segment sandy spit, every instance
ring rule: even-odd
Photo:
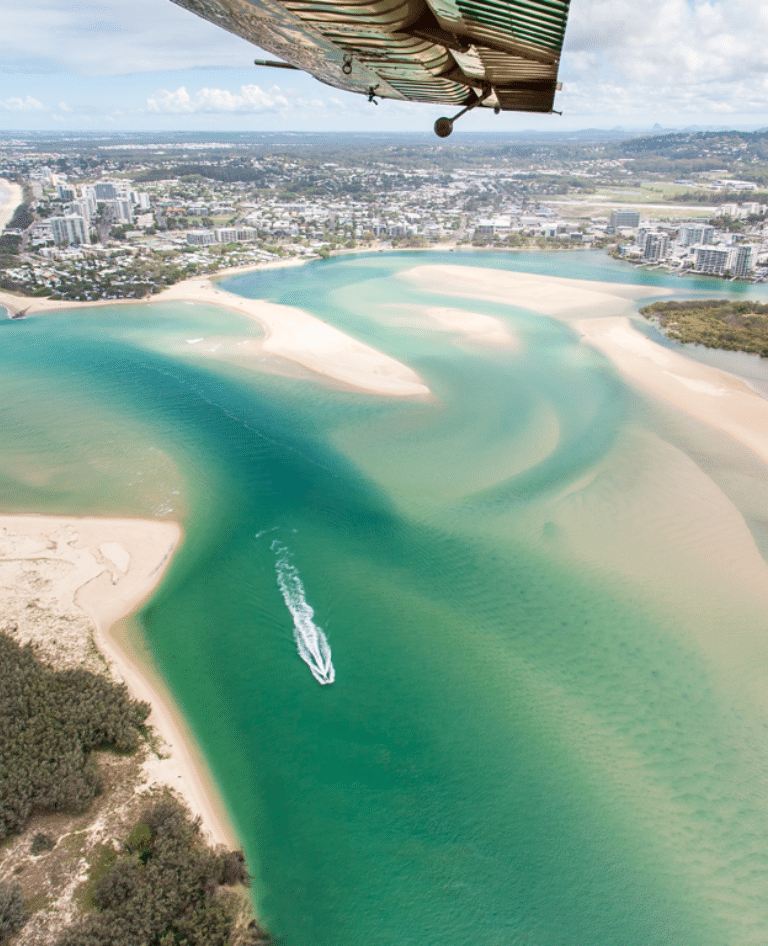
[[[212,777],[188,727],[163,682],[124,642],[109,632],[117,621],[136,610],[157,586],[182,539],[182,530],[176,523],[134,519],[87,518],[32,515],[4,515],[0,517],[0,590],[4,600],[23,593],[35,603],[21,610],[17,639],[34,641],[40,652],[58,665],[68,660],[87,665],[79,651],[87,652],[90,626],[94,628],[94,639],[116,678],[125,682],[134,698],[151,702],[152,712],[149,721],[162,741],[159,759],[152,753],[144,764],[145,786],[168,785],[183,796],[194,816],[199,815],[211,842],[239,847],[237,836]]]
[[[146,304],[165,302],[190,302],[217,306],[234,310],[258,323],[264,330],[264,336],[245,339],[238,349],[238,354],[249,359],[258,371],[260,357],[267,353],[282,357],[329,379],[371,394],[400,397],[426,396],[431,392],[416,372],[394,358],[359,341],[319,319],[297,308],[244,298],[225,291],[207,278],[200,277],[181,282],[146,300]],[[0,305],[6,306],[12,313],[23,311],[28,315],[48,313],[76,308],[123,304],[143,304],[135,300],[103,300],[91,303],[53,301],[46,299],[31,298],[0,292]]]

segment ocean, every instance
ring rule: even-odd
[[[768,470],[727,436],[645,399],[567,325],[520,309],[423,293],[397,273],[427,262],[491,267],[713,294],[766,294],[744,284],[686,280],[634,270],[596,253],[434,253],[360,255],[232,277],[222,287],[246,296],[299,306],[414,367],[433,391],[432,399],[396,400],[349,391],[272,357],[254,371],[232,354],[203,358],[192,341],[254,331],[236,312],[183,303],[91,309],[0,324],[2,447],[0,473],[4,511],[154,516],[179,520],[187,537],[158,592],[138,619],[146,645],[195,732],[246,847],[259,914],[284,946],[662,946],[757,944],[768,942],[768,751],[766,607],[753,585],[768,553]],[[494,349],[425,328],[408,314],[413,305],[448,305],[501,318],[520,341],[517,350]],[[768,379],[760,362],[748,361],[757,386]]]

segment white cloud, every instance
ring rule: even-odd
[[[768,108],[768,68],[764,38],[768,33],[768,6],[749,0],[657,0],[640,5],[633,0],[593,0],[572,4],[560,74],[565,86],[560,105],[571,111],[577,108],[580,114],[621,114],[664,112],[684,115],[711,112],[761,113]]]
[[[277,111],[288,107],[287,98],[275,87],[269,94],[256,85],[242,85],[238,94],[225,89],[202,88],[192,96],[187,92],[186,87],[182,86],[175,91],[161,90],[147,99],[147,110],[151,112],[180,114],[199,113],[256,113]]]
[[[35,111],[44,110],[45,106],[41,102],[29,95],[24,99],[16,97],[12,97],[5,99],[0,99],[0,109],[11,111]]]
[[[255,47],[166,0],[95,0],[79,3],[63,3],[59,0],[27,0],[22,4],[4,3],[0,36],[0,73],[45,73],[66,72],[89,75],[114,75],[205,66],[248,66],[252,61]]]

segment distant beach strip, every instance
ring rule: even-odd
[[[0,232],[4,229],[12,219],[16,209],[22,203],[23,197],[23,191],[21,186],[6,179],[0,177]]]

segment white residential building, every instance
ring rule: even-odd
[[[88,202],[89,209],[91,218],[96,214],[98,208],[96,195],[94,186],[84,185],[81,189],[81,198]]]
[[[215,228],[214,232],[217,242],[222,243],[239,242],[252,241],[256,239],[257,231],[251,227],[226,227],[222,228]]]
[[[635,228],[639,226],[640,220],[640,214],[638,211],[625,209],[619,210],[612,210],[610,216],[610,226],[615,229],[621,227]]]
[[[88,200],[84,196],[70,202],[68,213],[75,214],[83,217],[87,225],[90,225],[91,219],[91,208]]]
[[[195,230],[186,232],[186,241],[188,245],[197,245],[201,246],[206,245],[211,245],[217,242],[215,233],[210,230]]]
[[[738,244],[731,248],[728,266],[732,276],[740,278],[747,278],[755,267],[755,249],[753,245],[749,244]]]
[[[650,231],[645,237],[643,247],[643,260],[646,262],[658,262],[666,258],[668,254],[669,238],[666,233],[655,231]]]
[[[731,248],[722,245],[716,246],[710,246],[704,245],[695,247],[695,259],[694,272],[716,275],[723,275],[728,267]]]
[[[35,223],[32,228],[31,235],[31,240],[34,245],[51,242],[54,238],[52,228],[49,220],[44,220]]]
[[[707,224],[683,224],[678,231],[678,242],[686,246],[692,246],[698,244],[714,244],[715,228]]]
[[[84,244],[89,242],[88,237],[86,223],[83,217],[75,214],[62,215],[49,218],[53,240],[57,245]]]
[[[133,205],[129,198],[121,197],[104,201],[105,207],[110,208],[112,212],[112,218],[115,223],[120,224],[131,224],[134,222]]]
[[[115,199],[117,195],[117,190],[115,184],[112,182],[104,181],[102,182],[97,182],[94,186],[94,190],[97,201],[106,201]]]

